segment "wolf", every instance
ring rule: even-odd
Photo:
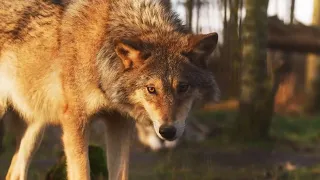
[[[187,29],[175,13],[170,10],[159,0],[87,0],[71,1],[66,5],[57,0],[2,0],[0,8],[0,118],[9,112],[14,114],[17,134],[17,147],[6,176],[7,180],[26,179],[30,160],[40,144],[46,125],[60,125],[63,131],[62,139],[67,161],[67,175],[69,180],[88,180],[90,171],[88,160],[88,127],[93,118],[103,117],[107,129],[106,138],[107,162],[110,180],[128,179],[128,164],[130,139],[134,121],[151,121],[155,132],[162,139],[172,141],[180,137],[184,130],[185,120],[190,110],[199,101],[218,99],[220,92],[214,77],[207,67],[208,57],[215,49],[218,39],[217,33],[201,34],[195,35]]]
[[[136,131],[139,142],[146,148],[154,152],[159,152],[157,151],[168,149],[172,149],[176,147],[183,142],[200,142],[202,141],[210,134],[211,130],[200,122],[197,117],[191,114],[187,118],[184,132],[182,136],[172,141],[164,140],[158,137],[152,126],[152,123],[149,121],[145,121],[141,123],[139,122],[136,123]]]

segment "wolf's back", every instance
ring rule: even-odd
[[[33,38],[47,32],[49,28],[57,24],[61,15],[63,10],[62,6],[49,0],[2,0],[0,7],[0,50],[2,45],[6,42],[18,41],[20,42],[28,39],[28,37],[33,36]]]
[[[110,35],[115,36],[118,34],[124,36],[134,37],[135,36],[139,36],[146,33],[168,32],[177,31],[185,31],[185,27],[183,26],[181,21],[175,13],[166,8],[161,4],[161,0],[141,0],[137,1],[129,0],[111,0],[110,2],[108,26],[108,30]],[[113,37],[116,39],[117,37]]]

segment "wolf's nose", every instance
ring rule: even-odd
[[[162,125],[161,127],[160,125],[159,132],[163,138],[164,138],[168,140],[174,140],[176,133],[176,128],[173,126],[166,125]]]

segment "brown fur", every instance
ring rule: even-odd
[[[196,100],[218,98],[219,91],[213,77],[206,69],[206,57],[214,50],[217,40],[217,35],[213,33],[208,35],[193,35],[185,30],[177,17],[160,3],[149,0],[136,1],[126,0],[87,0],[71,2],[67,5],[63,5],[47,0],[3,0],[0,10],[0,117],[10,108],[17,112],[25,124],[18,134],[22,134],[21,138],[17,138],[18,146],[6,178],[11,180],[27,178],[27,171],[32,155],[40,143],[44,128],[49,124],[58,124],[62,126],[63,132],[63,140],[67,161],[68,179],[89,179],[88,146],[88,138],[87,127],[91,116],[102,115],[106,119],[107,131],[107,148],[109,179],[127,179],[129,144],[132,123],[125,118],[129,116],[140,121],[151,120],[158,135],[162,136],[158,132],[161,125],[171,125],[178,129],[175,139],[182,134],[184,127],[184,121],[190,109]],[[187,83],[187,92],[179,92],[183,85]],[[156,89],[156,94],[150,94],[149,87]]]

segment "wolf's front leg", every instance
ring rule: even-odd
[[[67,163],[67,170],[68,180],[90,180],[90,171],[88,155],[88,136],[86,124],[86,119],[84,115],[82,119],[81,116],[74,116],[68,115],[70,116],[62,121],[63,137],[64,149],[66,157]]]
[[[6,178],[8,180],[27,180],[27,174],[30,163],[33,155],[36,151],[41,143],[45,125],[41,120],[32,122],[34,123],[25,124],[21,118],[17,114],[12,112],[12,114],[10,114],[5,118],[9,118],[10,122],[12,125],[11,129],[16,132],[16,151],[12,159]]]
[[[107,161],[109,177],[109,180],[128,180],[128,169],[129,157],[131,138],[132,131],[134,127],[134,123],[133,120],[127,119],[119,114],[115,113],[105,118],[107,119],[105,120],[106,126],[106,139]]]

